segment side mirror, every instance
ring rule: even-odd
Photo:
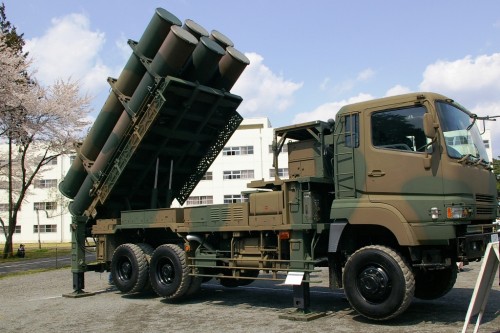
[[[427,138],[432,140],[426,145],[426,152],[425,157],[423,161],[424,163],[424,167],[426,170],[431,168],[432,162],[432,156],[427,149],[427,147],[432,145],[432,144],[437,138],[437,132],[436,130],[439,126],[439,124],[435,123],[433,117],[430,113],[425,113],[424,116],[423,121],[423,125],[424,133]]]
[[[423,121],[424,133],[426,137],[430,139],[434,139],[435,138],[437,134],[436,129],[438,128],[438,124],[435,123],[433,117],[430,113],[425,113],[424,116]]]

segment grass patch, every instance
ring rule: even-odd
[[[3,259],[3,247],[0,258],[0,263],[9,262],[14,262],[29,259],[52,258],[67,255],[71,253],[71,243],[46,243],[42,244],[40,249],[38,243],[26,243],[25,246],[25,258],[20,258],[16,256],[17,250],[20,244],[14,244],[14,257]],[[3,244],[0,246],[4,246]]]

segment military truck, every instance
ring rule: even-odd
[[[429,300],[441,297],[453,287],[457,277],[457,262],[480,260],[494,230],[497,202],[495,180],[477,124],[480,118],[449,98],[435,93],[419,92],[348,105],[331,112],[336,120],[314,121],[275,129],[273,142],[274,166],[278,170],[278,157],[287,144],[289,178],[277,176],[271,181],[257,180],[249,182],[245,202],[178,208],[171,207],[174,199],[183,204],[243,119],[236,111],[243,98],[229,92],[249,61],[225,35],[213,30],[211,34],[193,21],[187,19],[183,25],[172,13],[158,9],[139,42],[130,41],[133,52],[119,79],[108,79],[113,90],[84,142],[77,146],[77,158],[60,186],[61,192],[73,200],[71,204],[73,239],[72,267],[74,296],[84,295],[84,272],[89,271],[109,271],[116,286],[122,293],[137,293],[150,290],[171,301],[195,296],[204,282],[215,278],[224,287],[245,286],[257,280],[286,281],[292,284],[294,305],[299,313],[309,313],[309,285],[318,281],[318,269],[328,269],[330,288],[342,288],[351,306],[363,316],[376,320],[386,320],[397,316],[407,309],[414,297]],[[96,240],[97,262],[85,263],[85,241],[88,236]]]

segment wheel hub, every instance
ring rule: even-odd
[[[369,301],[375,302],[384,300],[390,291],[390,283],[388,274],[381,268],[372,266],[366,268],[359,274],[358,279],[358,284],[359,290],[363,297]]]
[[[129,280],[132,272],[132,267],[131,263],[127,260],[126,260],[121,263],[119,271],[120,278],[123,280]]]
[[[163,283],[170,284],[173,282],[174,276],[174,270],[173,266],[169,263],[162,264],[159,270],[159,275],[160,279]]]

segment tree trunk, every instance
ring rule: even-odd
[[[3,258],[12,257],[14,256],[13,248],[12,237],[13,234],[9,230],[8,234],[6,236],[6,242],[4,247]]]

